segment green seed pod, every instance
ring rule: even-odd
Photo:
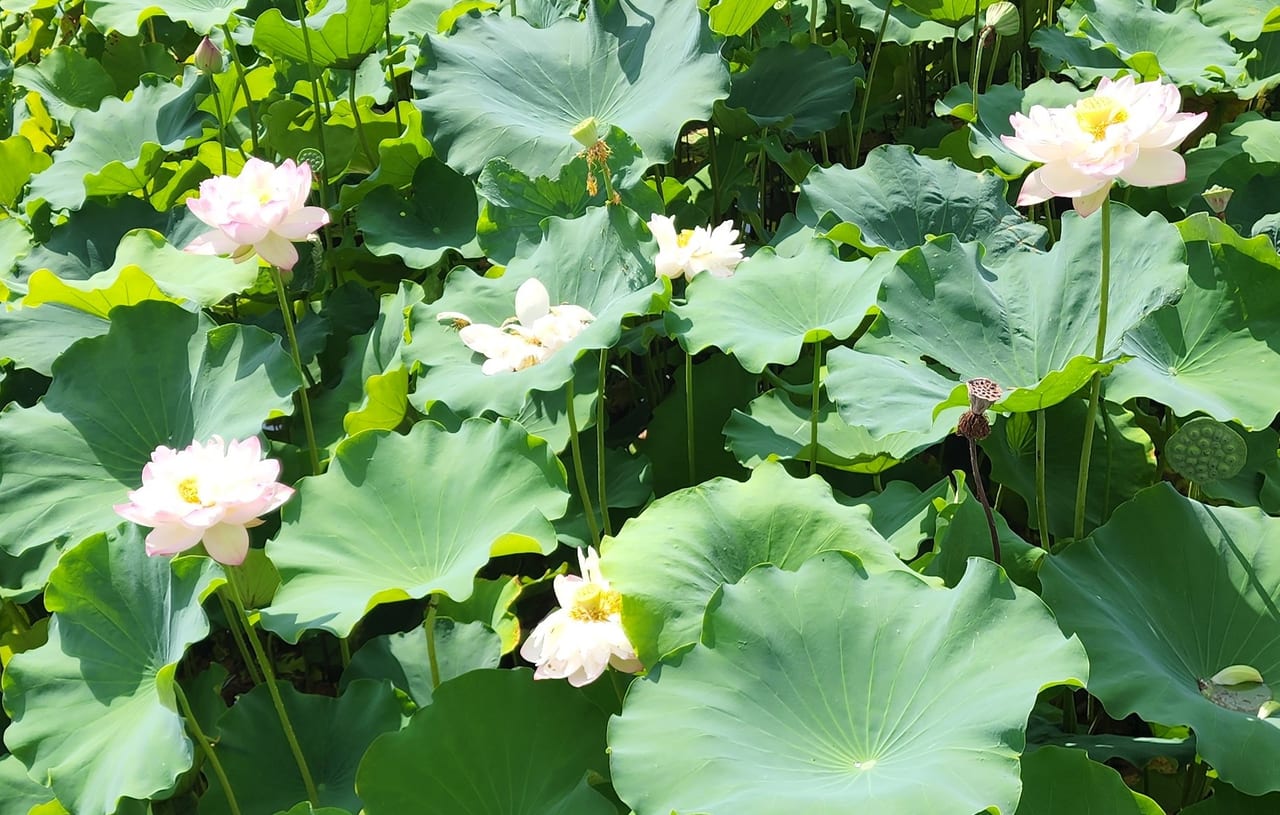
[[[1228,426],[1210,418],[1202,417],[1188,422],[1169,439],[1164,451],[1167,463],[1177,472],[1194,482],[1199,483],[1233,477],[1243,468],[1247,454],[1246,446],[1243,438]]]

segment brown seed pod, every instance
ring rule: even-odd
[[[991,427],[989,422],[983,414],[970,411],[963,414],[958,421],[957,432],[964,437],[973,441],[980,441],[988,437],[991,432]]]
[[[970,404],[970,412],[981,414],[1003,397],[1003,392],[999,385],[991,379],[983,378],[974,378],[966,382]]]

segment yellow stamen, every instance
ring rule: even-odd
[[[677,242],[678,246],[683,247],[687,246],[694,235],[694,230],[686,229],[679,232],[677,236]]]
[[[1102,141],[1106,136],[1106,131],[1109,126],[1123,122],[1128,119],[1127,109],[1120,105],[1114,98],[1094,96],[1080,101],[1076,106],[1075,115],[1080,128],[1091,135],[1095,141]]]
[[[621,598],[618,592],[601,588],[597,583],[587,583],[576,590],[572,607],[569,611],[570,616],[575,620],[597,622],[605,621],[613,614],[620,612],[621,608]]]
[[[201,504],[202,502],[198,489],[198,480],[194,477],[189,477],[182,480],[178,485],[178,491],[183,501],[193,504]]]

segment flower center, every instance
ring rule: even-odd
[[[1106,136],[1106,131],[1109,126],[1124,122],[1129,118],[1128,110],[1112,98],[1095,96],[1080,101],[1076,107],[1075,114],[1077,122],[1080,128],[1091,135],[1095,141],[1102,141]]]
[[[682,248],[688,246],[695,233],[693,229],[686,229],[680,231],[677,236],[677,245]]]
[[[621,611],[621,598],[618,592],[601,588],[597,583],[586,583],[578,589],[574,596],[573,605],[569,612],[571,618],[580,621],[601,622],[606,620],[613,614]]]
[[[186,502],[192,504],[201,504],[202,502],[198,489],[198,480],[194,477],[189,477],[182,480],[178,485],[178,491],[181,498]]]

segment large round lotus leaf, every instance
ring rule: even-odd
[[[1219,782],[1213,786],[1213,796],[1207,800],[1182,810],[1180,815],[1271,815],[1280,810],[1280,793],[1257,797],[1246,796],[1228,785]]]
[[[428,36],[413,80],[428,137],[451,165],[468,176],[478,173],[489,159],[499,155],[528,174],[552,176],[583,149],[570,133],[584,120],[594,117],[601,127],[619,126],[642,149],[644,165],[669,161],[684,122],[709,118],[713,102],[728,95],[728,74],[703,12],[690,0],[640,0],[615,4],[589,3],[586,21],[561,20],[543,29],[532,28],[524,19],[494,14],[477,20],[463,19],[453,36]]]
[[[962,244],[952,237],[940,237],[904,254],[884,280],[879,302],[894,341],[953,370],[961,380],[984,376],[997,382],[1006,393],[999,405],[1009,411],[1031,411],[1055,404],[1082,387],[1099,367],[1092,362],[1097,334],[1101,217],[1082,219],[1070,213],[1063,217],[1063,238],[1047,253],[1024,251],[986,260],[980,244]],[[1144,217],[1120,205],[1112,206],[1112,276],[1104,360],[1119,353],[1121,338],[1147,315],[1174,299],[1186,281],[1187,269],[1177,231],[1156,213]]]
[[[955,28],[965,21],[973,21],[975,6],[980,10],[989,6],[997,0],[976,0],[972,3],[967,0],[902,0],[903,4],[923,17]]]
[[[617,793],[640,815],[678,811],[711,815],[776,815],[780,810],[830,815],[864,811],[885,815],[969,815],[988,808],[1013,813],[1020,791],[1018,755],[1025,745],[1026,719],[1042,687],[1083,683],[1089,667],[1078,641],[1065,639],[1040,601],[1030,592],[1013,586],[994,564],[975,559],[956,589],[931,588],[907,573],[866,573],[837,552],[813,557],[795,572],[761,567],[724,591],[708,610],[700,643],[679,660],[632,684],[621,716],[610,722],[611,771]]]
[[[29,815],[33,808],[45,805],[54,800],[53,792],[47,787],[31,779],[21,761],[11,753],[0,757],[0,815]]]
[[[42,101],[51,116],[59,122],[69,124],[74,113],[83,109],[96,110],[106,97],[117,95],[114,83],[100,62],[69,46],[59,46],[42,54],[38,63],[25,63],[14,69],[13,79],[16,84],[39,93]],[[24,137],[16,136],[5,140],[4,144],[13,145],[28,162],[43,154],[31,151],[31,143]],[[6,187],[5,203],[11,206],[28,179],[22,179],[15,190]],[[11,168],[7,167],[2,170],[6,179],[10,179]],[[24,152],[19,146],[23,141],[28,146]]]
[[[358,768],[357,788],[368,815],[436,815],[443,811],[460,815],[615,815],[617,809],[589,785],[588,777],[608,774],[604,738],[606,715],[582,694],[561,681],[535,681],[529,669],[472,671],[439,686],[432,704],[418,712],[404,730],[377,739]]]
[[[3,675],[3,702],[14,722],[5,733],[5,742],[35,778],[46,781],[63,805],[79,815],[112,815],[123,797],[147,799],[170,788],[191,765],[195,749],[186,736],[173,691],[174,673],[188,646],[205,638],[210,628],[200,604],[219,572],[214,562],[203,558],[148,558],[141,532],[131,524],[108,534],[94,536],[64,555],[50,579],[44,601],[53,614],[46,645],[13,657]]]
[[[8,310],[0,307],[0,359],[11,360],[16,368],[29,368],[50,377],[53,362],[77,340],[105,333],[109,324],[107,320],[72,307],[52,304],[37,308],[19,306]]]
[[[724,429],[727,446],[744,465],[754,467],[770,457],[807,460],[811,458],[811,405],[798,403],[778,388],[755,398],[744,411],[735,409]],[[823,401],[820,406],[818,421],[818,464],[852,472],[879,473],[906,459],[921,446],[919,434],[909,431],[893,433],[882,439],[875,439],[865,428],[847,424],[830,402]]]
[[[1148,721],[1190,726],[1196,735],[1197,750],[1225,781],[1254,796],[1280,789],[1280,776],[1274,771],[1280,758],[1280,721],[1222,707],[1201,693],[1200,684],[1231,665],[1252,665],[1274,691],[1280,687],[1280,641],[1274,635],[1280,600],[1280,522],[1255,509],[1209,507],[1181,496],[1165,483],[1149,488],[1115,511],[1110,521],[1085,541],[1046,561],[1041,572],[1045,598],[1065,630],[1079,634],[1089,654],[1093,674],[1088,688],[1116,719],[1135,712]]]
[[[890,12],[883,41],[903,45],[921,42],[941,42],[957,35],[955,28],[943,25],[923,17],[897,0],[840,0],[853,12],[854,20],[858,28],[873,35],[877,34],[887,4]],[[972,32],[961,30],[959,34],[961,39],[971,36]]]
[[[839,260],[830,241],[814,239],[795,257],[781,257],[766,247],[740,264],[730,278],[699,274],[688,284],[686,304],[674,308],[670,325],[688,351],[695,354],[713,345],[736,357],[743,367],[756,374],[772,363],[790,365],[798,360],[804,345],[832,337],[841,340],[852,335],[874,304],[886,267],[864,259],[850,263]]]
[[[841,417],[848,425],[865,429],[873,438],[883,439],[909,437],[915,447],[927,446],[945,438],[955,426],[964,408],[957,406],[938,411],[937,406],[945,402],[957,386],[957,381],[944,375],[910,352],[882,337],[868,336],[855,348],[837,347],[828,354],[828,376],[825,386]]]
[[[861,65],[850,62],[848,55],[831,53],[819,47],[796,48],[788,42],[761,50],[746,71],[732,75],[732,89],[724,104],[730,108],[742,109],[761,128],[777,127],[803,140],[836,126],[853,105],[857,80],[864,74]]]
[[[401,705],[389,682],[362,680],[351,683],[337,698],[299,693],[290,684],[279,684],[282,698],[318,792],[321,805],[356,812],[362,807],[354,789],[358,764],[371,743],[381,734],[398,730],[403,724]],[[307,799],[307,792],[266,686],[260,685],[239,698],[220,720],[217,753],[243,811],[264,813],[286,810]],[[224,815],[230,811],[222,786],[214,782],[200,800],[200,815]]]
[[[420,708],[431,703],[436,679],[432,674],[425,628],[420,626],[406,632],[380,636],[364,644],[354,656],[342,676],[342,687],[362,678],[386,678],[411,697]],[[502,638],[484,622],[461,623],[445,617],[436,617],[433,625],[439,682],[443,682],[473,670],[498,667],[503,649]]]
[[[488,409],[509,417],[521,411],[530,392],[562,390],[574,374],[574,361],[585,351],[612,347],[621,335],[624,316],[660,310],[670,295],[667,279],[656,279],[653,261],[657,251],[635,214],[618,207],[597,208],[574,220],[548,219],[544,239],[530,254],[516,258],[500,278],[483,277],[464,267],[456,268],[446,282],[445,295],[432,303],[415,306],[410,317],[411,345],[404,350],[404,359],[424,365],[412,398],[415,406],[426,412],[434,402],[442,402],[459,415],[478,415]],[[541,364],[519,371],[485,375],[481,368],[484,357],[466,347],[450,325],[442,325],[435,315],[445,311],[461,312],[475,322],[498,325],[515,315],[515,292],[529,278],[537,278],[548,290],[551,304],[575,304],[587,309],[596,319],[587,329]]]
[[[1104,523],[1116,508],[1158,479],[1154,447],[1149,435],[1137,422],[1134,414],[1107,398],[1095,418],[1085,516],[1087,530]],[[1085,399],[1077,398],[1062,402],[1046,410],[1046,457],[1045,474],[1050,532],[1057,537],[1069,537],[1074,531],[1074,497],[1079,475],[1079,460],[1087,409]],[[1035,439],[1031,419],[1018,432],[1011,421],[1000,422],[982,447],[990,459],[992,478],[1021,496],[1029,506],[1028,525],[1037,528],[1035,464]]]
[[[1023,791],[1015,815],[1079,815],[1083,812],[1092,815],[1164,815],[1164,810],[1153,800],[1128,788],[1119,773],[1107,766],[1090,760],[1084,751],[1057,747],[1043,747],[1022,758]]]
[[[88,184],[109,182],[119,186],[110,189],[111,194],[127,193],[142,188],[159,167],[168,151],[179,150],[200,136],[208,115],[197,108],[200,96],[208,87],[194,69],[189,69],[180,86],[149,73],[127,101],[107,98],[96,111],[84,110],[73,117],[75,135],[67,146],[55,153],[52,166],[33,177],[28,195],[29,199],[45,198],[54,208],[76,210],[86,202]]]
[[[114,311],[108,334],[78,342],[53,364],[53,383],[43,400],[32,408],[6,410],[0,417],[0,545],[13,554],[54,541],[77,542],[89,535],[115,526],[120,520],[111,507],[140,485],[142,469],[157,446],[184,447],[192,441],[219,434],[228,439],[242,439],[259,434],[263,420],[291,409],[289,397],[298,380],[278,337],[253,327],[233,325],[204,330],[199,317],[169,303],[148,302]]]
[[[837,239],[870,253],[911,248],[922,244],[932,235],[955,234],[960,241],[982,242],[991,256],[1023,247],[1039,248],[1044,245],[1046,229],[1029,221],[1006,202],[1006,181],[991,173],[976,173],[960,168],[952,162],[921,157],[905,145],[885,145],[870,151],[863,166],[853,170],[841,167],[815,168],[803,181],[796,213],[802,223],[822,230]]]
[[[746,483],[720,477],[661,498],[623,526],[615,538],[604,541],[600,567],[623,597],[623,623],[642,662],[650,666],[670,651],[696,641],[707,603],[722,585],[735,582],[755,566],[766,563],[793,570],[815,553],[831,550],[852,553],[867,572],[900,570],[912,575],[870,521],[867,508],[843,506],[834,499],[830,488],[821,478],[794,479],[777,462],[766,462],[756,469]]]
[[[369,430],[340,444],[327,474],[302,480],[296,497],[285,505],[282,530],[268,545],[268,553],[280,572],[282,584],[271,606],[261,612],[264,626],[294,643],[306,629],[319,628],[344,637],[367,610],[380,603],[439,592],[461,601],[471,593],[476,572],[494,555],[553,551],[557,543],[549,520],[564,513],[568,499],[564,471],[542,440],[529,436],[518,424],[471,419],[453,434],[433,422],[419,422],[407,436]]]
[[[161,3],[148,0],[86,0],[85,11],[98,29],[104,32],[114,30],[128,37],[137,36],[142,23],[154,17],[167,18],[174,21],[187,23],[199,34],[206,34],[227,22],[233,13],[248,5],[248,0],[165,0]]]
[[[365,239],[365,246],[376,256],[398,255],[412,269],[425,269],[435,264],[450,250],[457,250],[475,239],[478,204],[474,185],[435,157],[428,157],[419,163],[412,180],[411,200],[390,185],[379,186],[369,193],[358,209],[357,223]]]
[[[1229,34],[1231,38],[1248,42],[1256,42],[1262,34],[1280,31],[1280,6],[1272,0],[1203,0],[1196,8],[1200,17],[1206,25],[1220,32]]]
[[[1268,237],[1245,240],[1226,228],[1211,236],[1206,229],[1208,216],[1201,215],[1183,225],[1191,271],[1186,288],[1178,302],[1152,313],[1124,338],[1121,351],[1132,358],[1116,369],[1108,382],[1107,397],[1119,403],[1140,395],[1157,400],[1183,417],[1200,411],[1224,422],[1236,420],[1249,429],[1269,426],[1280,405],[1280,292],[1275,282],[1280,275],[1280,259]]]
[[[283,16],[279,9],[269,8],[256,19],[253,31],[253,46],[271,54],[282,56],[298,64],[311,63],[319,67],[335,67],[355,70],[369,52],[382,41],[393,5],[391,0],[346,0],[346,2],[325,7],[322,12],[308,19],[306,34],[300,24]]]

